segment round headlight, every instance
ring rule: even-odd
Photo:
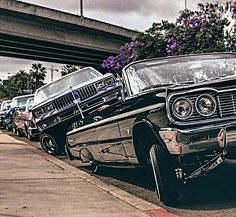
[[[183,120],[188,118],[192,115],[193,111],[193,106],[190,100],[189,100],[185,98],[179,98],[175,100],[172,106],[173,115],[177,118]]]
[[[211,116],[216,110],[217,104],[216,106],[216,101],[213,96],[212,96],[208,94],[204,94],[204,95],[199,96],[197,100],[196,101],[196,109],[199,114],[203,116]]]

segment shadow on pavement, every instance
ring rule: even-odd
[[[208,177],[202,177],[195,179],[183,186],[180,196],[180,201],[175,208],[194,210],[211,210],[215,209],[218,210],[223,209],[232,208],[236,207],[236,186],[235,182],[236,178],[236,162],[231,161],[227,161],[219,167],[214,171],[210,173]],[[138,169],[127,169],[107,168],[103,168],[97,177],[101,179],[119,187],[138,196],[142,193],[141,197],[149,201],[161,205],[156,200],[154,189],[155,189],[153,180],[151,176],[151,172],[142,168]],[[141,190],[134,190],[135,186],[143,189]],[[123,182],[127,184],[122,185]],[[121,182],[115,181],[117,180]]]

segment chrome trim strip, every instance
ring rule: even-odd
[[[146,111],[155,109],[162,108],[165,106],[165,103],[159,103],[157,104],[156,104],[144,107],[145,108],[136,109],[136,110],[124,113],[125,114],[118,115],[118,119],[121,119],[132,116],[136,114],[145,112]]]
[[[235,105],[233,93],[231,93],[232,103],[233,103],[234,115],[236,114],[236,110]]]
[[[156,104],[142,108],[134,110],[134,111],[127,112],[123,114],[119,115],[116,115],[112,117],[107,118],[103,120],[93,123],[83,126],[77,129],[75,129],[67,133],[67,136],[71,135],[87,129],[93,127],[98,127],[96,126],[101,125],[108,122],[117,121],[124,118],[132,116],[136,114],[142,113],[146,111],[155,109],[159,108],[163,108],[165,105],[165,103],[158,103],[160,104]]]

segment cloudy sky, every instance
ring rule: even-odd
[[[178,12],[184,8],[185,4],[185,0],[168,1],[166,0],[83,0],[84,4],[84,16],[90,18],[99,20],[121,26],[142,31],[149,28],[153,22],[158,22],[164,19],[164,20],[175,21],[175,19],[178,15]],[[43,6],[79,15],[80,11],[80,1],[78,0],[22,0],[22,2],[26,2]],[[5,78],[8,76],[7,72],[15,73],[20,69],[24,69],[28,70],[33,62],[17,59],[0,57],[1,64],[0,67],[0,74],[1,78]],[[209,2],[213,2],[216,0],[187,0],[187,7],[191,9],[196,9],[197,3],[202,2],[204,3]],[[47,68],[51,67],[52,63],[43,63]],[[55,68],[59,69],[63,66],[57,64],[53,64]],[[58,77],[56,74],[54,77]]]

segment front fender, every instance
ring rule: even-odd
[[[153,144],[157,144],[162,146],[166,151],[168,151],[159,134],[160,127],[149,120],[147,119],[141,119],[135,121],[133,126],[132,129],[132,135],[133,143],[137,158],[138,158],[138,162],[141,164],[146,164],[147,162],[147,154]]]

